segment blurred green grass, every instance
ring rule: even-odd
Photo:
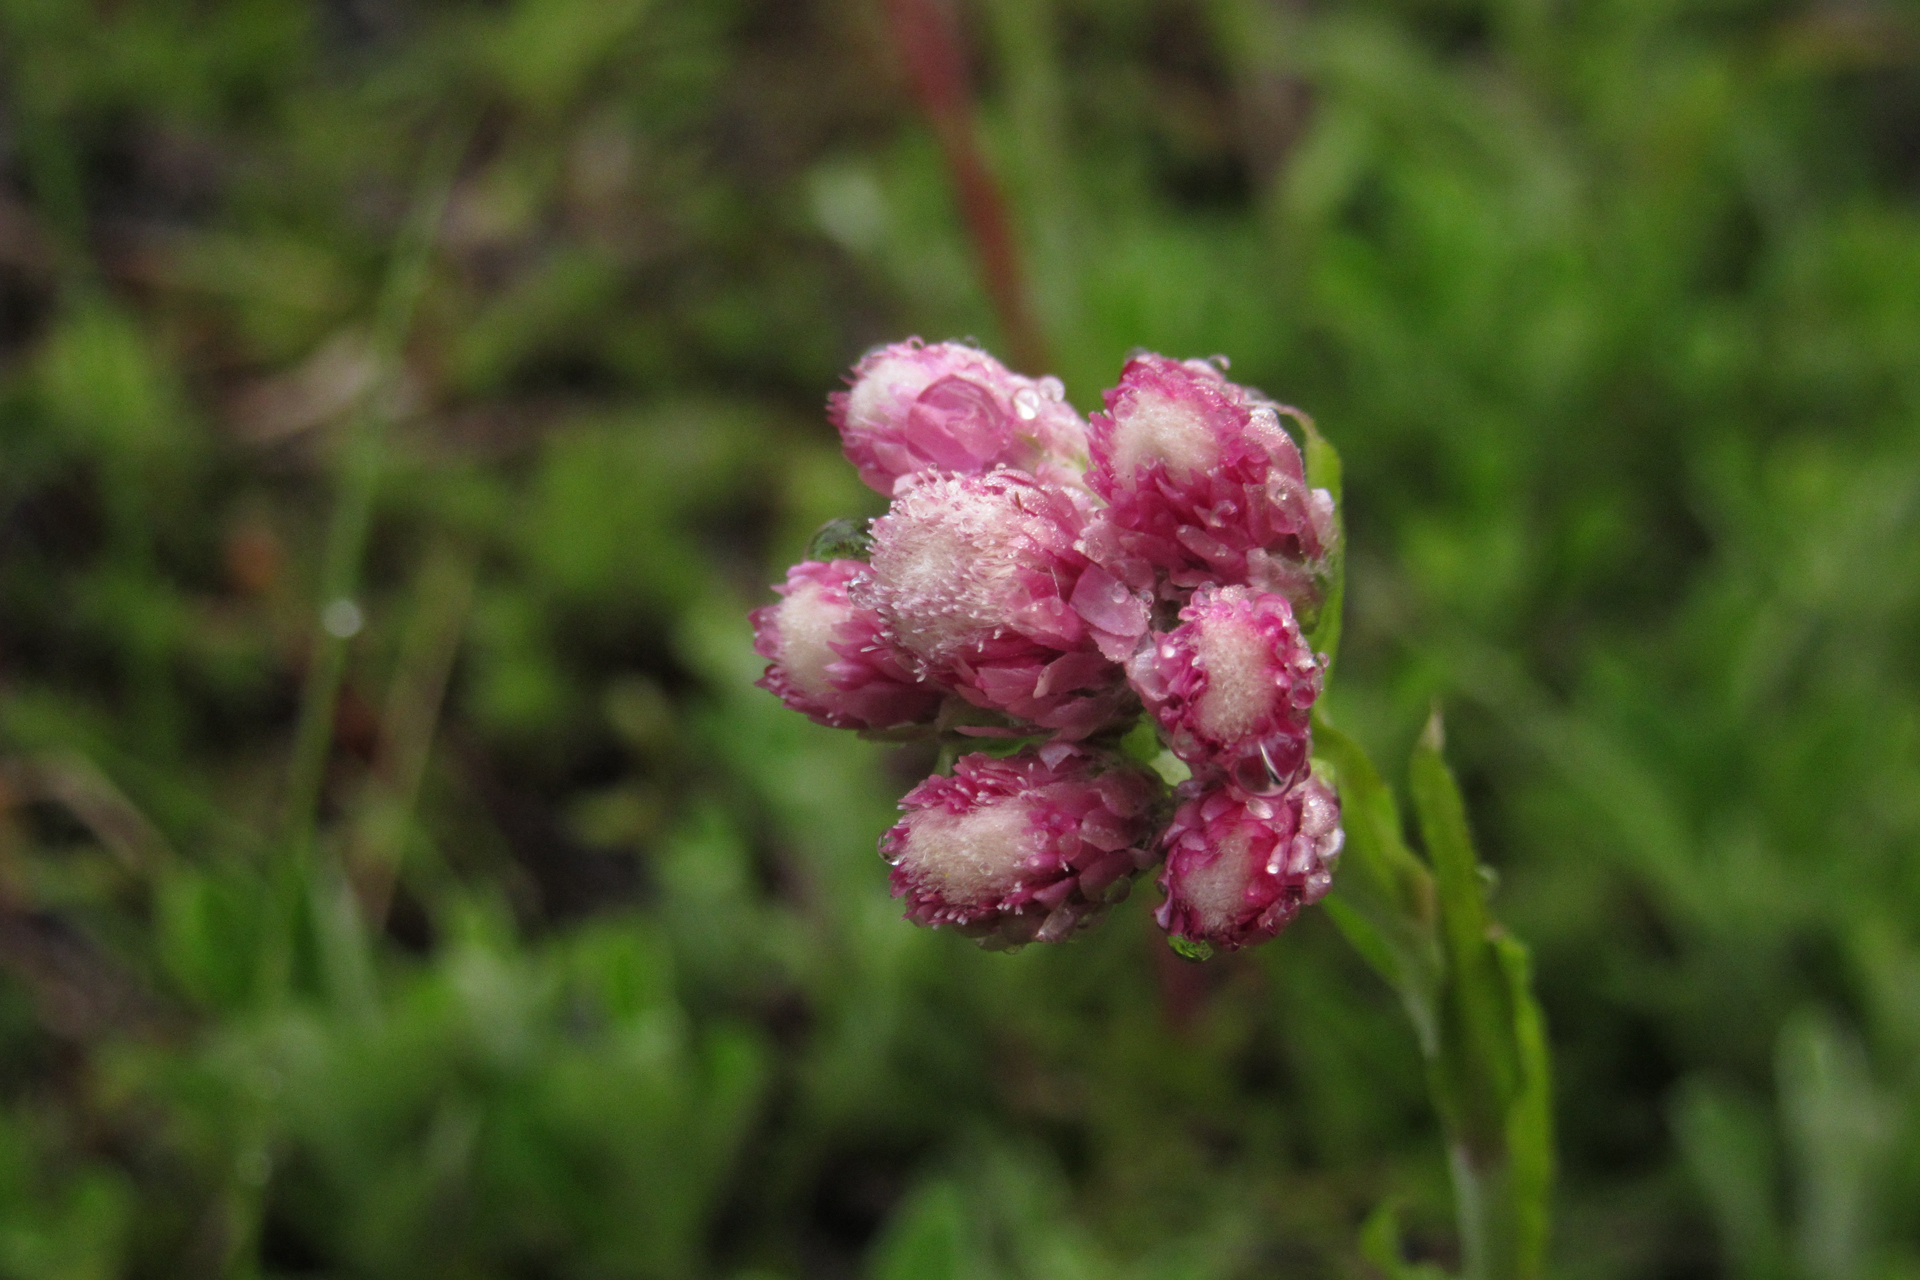
[[[445,3],[3,0],[0,49],[0,1276],[1354,1276],[1366,1214],[1398,1198],[1422,1256],[1452,1260],[1443,1155],[1398,1010],[1318,915],[1259,953],[1194,969],[1168,960],[1135,901],[1082,943],[1003,958],[899,923],[872,843],[923,761],[815,728],[757,689],[744,615],[825,518],[872,512],[819,409],[862,348],[912,332],[1000,342],[933,138],[912,110],[877,7],[862,0]],[[1131,346],[1232,357],[1235,375],[1309,410],[1345,455],[1352,586],[1333,715],[1385,759],[1400,759],[1438,696],[1507,922],[1532,945],[1555,1053],[1563,1156],[1555,1270],[1570,1277],[1888,1280],[1920,1273],[1920,14],[1894,0],[1355,0],[984,0],[966,7],[983,143],[1008,194],[1054,367],[1087,410]],[[382,368],[374,312],[434,137],[467,138],[416,317],[374,410],[385,448],[312,865],[289,870],[281,808],[348,416]]]

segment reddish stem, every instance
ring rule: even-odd
[[[885,12],[915,98],[932,126],[977,255],[982,281],[1010,349],[1011,362],[1022,371],[1036,376],[1047,371],[1045,342],[1028,305],[1011,219],[1004,198],[985,161],[975,133],[963,38],[951,8],[939,0],[885,0]]]

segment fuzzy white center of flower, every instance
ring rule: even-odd
[[[935,892],[950,905],[970,907],[984,906],[1012,890],[1038,847],[1028,804],[1018,799],[1008,799],[960,813],[935,808],[920,811],[907,819],[908,833],[900,861],[916,883]]]
[[[1221,843],[1216,857],[1210,864],[1187,873],[1181,880],[1181,896],[1198,918],[1204,933],[1219,933],[1232,927],[1244,906],[1252,859],[1252,831],[1240,826]]]
[[[939,659],[969,641],[984,638],[1006,625],[1009,598],[1023,561],[1025,517],[1011,497],[949,483],[919,486],[896,504],[895,514],[888,517],[885,537],[877,538],[871,563],[877,580],[883,585],[887,616],[899,641],[924,658]]]
[[[1274,659],[1267,640],[1254,625],[1241,619],[1212,620],[1198,628],[1195,645],[1197,663],[1207,676],[1207,686],[1194,707],[1194,722],[1200,732],[1216,742],[1229,742],[1245,736],[1271,712],[1280,689],[1273,675]]]
[[[1163,462],[1174,479],[1182,479],[1212,466],[1219,453],[1211,426],[1196,410],[1166,397],[1150,393],[1140,393],[1114,415],[1114,469],[1117,476],[1130,485],[1140,471],[1155,462]]]
[[[862,430],[873,430],[887,424],[933,380],[923,361],[895,357],[881,360],[860,376],[848,393],[847,418],[850,425]]]
[[[830,647],[837,625],[847,616],[847,606],[830,598],[825,587],[815,582],[804,582],[789,591],[778,614],[779,660],[793,684],[809,697],[818,700],[830,698],[836,691],[828,676],[827,667],[839,658]]]

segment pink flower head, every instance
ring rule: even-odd
[[[1030,379],[1013,373],[988,353],[955,341],[926,345],[915,339],[872,350],[854,366],[849,390],[829,396],[829,416],[841,434],[846,454],[868,486],[891,497],[900,478],[926,469],[977,475],[1001,466],[1027,471],[1053,482],[1078,486],[1086,461],[1086,424],[1064,398],[1064,387],[1057,378]]]
[[[880,728],[932,720],[938,709],[942,691],[910,673],[884,633],[878,615],[848,597],[869,577],[868,566],[858,561],[841,559],[828,562],[806,561],[791,567],[785,584],[774,588],[784,599],[752,612],[756,651],[770,663],[758,684],[819,723],[840,728]]]
[[[900,802],[906,816],[881,839],[881,852],[892,866],[893,894],[907,901],[907,918],[927,927],[949,924],[990,946],[1059,940],[1092,921],[1105,906],[1127,895],[1132,875],[1152,864],[1153,806],[1162,789],[1150,775],[1069,745],[1056,743],[1001,760],[975,753],[960,758],[951,776],[930,776]]]
[[[1241,587],[1201,587],[1180,614],[1181,624],[1140,651],[1129,666],[1132,685],[1166,732],[1170,748],[1201,776],[1225,775],[1246,791],[1262,793],[1290,786],[1306,768],[1309,748],[1310,710],[1322,687],[1321,665],[1303,637],[1286,598]]]
[[[1233,949],[1271,939],[1290,922],[1301,906],[1318,901],[1331,886],[1333,867],[1344,840],[1337,798],[1330,787],[1310,776],[1279,796],[1250,796],[1228,785],[1204,790],[1180,806],[1161,840],[1167,861],[1159,883],[1167,897],[1156,912],[1156,922],[1176,940]]]
[[[1211,364],[1142,353],[1127,362],[1119,386],[1104,393],[1107,412],[1091,417],[1089,486],[1111,505],[1088,531],[1086,550],[1132,589],[1147,589],[1159,578],[1177,594],[1209,582],[1243,584],[1304,599],[1316,591],[1315,577],[1334,538],[1332,497],[1324,490],[1308,490],[1299,450],[1280,424],[1280,407],[1228,380]]]
[[[1063,491],[1017,471],[1001,470],[978,476],[925,472],[904,477],[888,513],[872,523],[872,582],[866,594],[897,644],[912,656],[918,671],[977,705],[1075,739],[1109,723],[1126,699],[1123,668],[1101,653],[1098,629],[1075,608],[1076,589],[1090,562],[1075,546],[1085,518],[1079,504]]]

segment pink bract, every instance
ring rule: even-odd
[[[1161,724],[1171,749],[1202,778],[1224,775],[1248,792],[1263,793],[1288,787],[1306,770],[1310,743],[1310,710],[1322,687],[1321,665],[1297,625],[1292,608],[1284,597],[1243,587],[1201,587],[1180,614],[1181,624],[1142,649],[1131,662],[1128,675],[1145,705]]]
[[[1079,582],[1091,563],[1075,546],[1085,518],[1081,505],[1061,490],[1024,473],[1002,470],[979,476],[923,472],[904,478],[889,512],[872,524],[871,584],[863,598],[877,610],[894,642],[911,655],[919,673],[981,707],[1070,738],[1084,737],[1109,723],[1127,700],[1123,669],[1101,652],[1100,632],[1075,607]]]
[[[1299,449],[1280,424],[1281,407],[1228,380],[1210,363],[1143,354],[1128,361],[1118,386],[1104,394],[1107,411],[1091,416],[1089,487],[1110,504],[1087,530],[1086,551],[1134,591],[1158,588],[1174,597],[1207,583],[1249,585],[1305,601],[1317,592],[1316,578],[1335,537],[1331,494],[1307,488]]]
[[[1257,798],[1226,785],[1199,792],[1180,806],[1161,840],[1167,861],[1159,882],[1167,897],[1156,911],[1156,922],[1173,938],[1231,950],[1269,940],[1288,924],[1302,906],[1316,902],[1331,888],[1333,867],[1343,843],[1338,801],[1332,789],[1310,776],[1279,796]]]
[[[907,901],[907,919],[926,926],[950,925],[994,947],[1060,939],[1091,922],[1108,905],[1125,896],[1134,875],[1152,864],[1153,807],[1158,783],[1137,769],[1072,746],[1054,744],[1001,760],[975,753],[960,758],[951,776],[930,776],[900,802],[906,816],[881,839],[881,852],[891,865],[893,894]]]
[[[805,561],[790,568],[786,582],[774,588],[784,599],[752,612],[756,651],[770,663],[758,684],[776,694],[789,706],[830,727],[876,729],[929,721],[937,714],[943,692],[912,673],[887,638],[877,614],[849,597],[869,576],[867,565],[850,559],[827,562]]]
[[[1086,423],[1064,398],[1064,387],[1057,378],[1031,379],[1013,373],[988,353],[958,342],[927,345],[912,339],[870,351],[853,368],[849,390],[829,396],[829,417],[840,432],[846,454],[868,486],[891,497],[900,478],[928,469],[975,475],[1003,466],[1025,471],[1056,483],[1078,488],[1087,457]]]

